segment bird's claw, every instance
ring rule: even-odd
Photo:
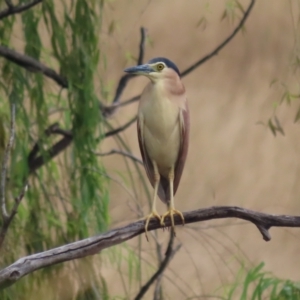
[[[151,219],[152,218],[157,218],[160,222],[161,224],[161,218],[159,214],[158,215],[157,211],[152,211],[145,219],[145,234],[147,241],[149,241],[148,236],[148,226]]]
[[[164,221],[167,216],[169,216],[171,220],[171,226],[173,230],[174,234],[175,235],[176,235],[175,230],[174,215],[179,215],[182,221],[183,226],[185,223],[183,214],[180,211],[173,208],[170,208],[166,213],[162,215],[160,225],[165,228],[166,227]]]

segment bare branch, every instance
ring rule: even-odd
[[[191,66],[189,67],[181,73],[181,77],[183,77],[187,75],[193,71],[202,64],[204,63],[211,58],[219,53],[219,51],[223,49],[234,37],[242,28],[252,9],[255,3],[255,0],[251,0],[250,4],[236,28],[233,31],[223,42],[207,55],[202,58]],[[117,104],[118,107],[127,105],[135,102],[139,100],[141,95],[137,95],[123,102]],[[110,108],[112,109],[113,105]]]
[[[100,108],[104,117],[109,117],[113,115],[117,110],[120,106],[118,104],[120,100],[120,98],[123,92],[127,85],[128,81],[136,76],[137,75],[125,74],[120,78],[116,91],[114,98],[112,102],[113,104],[109,106],[105,106],[100,103]],[[144,56],[144,52],[146,36],[146,30],[143,26],[140,29],[141,36],[139,48],[139,55],[137,63],[138,65],[143,63]]]
[[[68,147],[71,143],[73,139],[73,136],[71,131],[62,129],[60,128],[58,123],[55,123],[51,125],[45,130],[45,136],[49,136],[52,134],[58,134],[63,136],[63,138],[56,143],[48,150],[46,155],[41,155],[37,157],[37,155],[40,149],[40,145],[41,141],[37,141],[30,152],[28,156],[28,160],[29,172],[31,173],[35,171]]]
[[[149,280],[141,289],[138,294],[134,299],[136,300],[140,300],[145,294],[156,279],[162,275],[168,265],[168,264],[177,251],[180,249],[181,245],[178,245],[175,249],[171,248],[173,247],[174,237],[174,233],[172,229],[170,232],[170,238],[167,249],[166,251],[164,260],[161,263],[158,269]]]
[[[48,150],[46,155],[41,155],[33,159],[29,162],[29,169],[30,173],[31,173],[35,171],[42,166],[55,157],[68,147],[71,143],[73,139],[73,136],[68,134],[69,135],[64,135],[64,137],[56,143]]]
[[[187,75],[193,71],[202,64],[208,60],[212,57],[218,54],[220,50],[226,46],[242,28],[254,5],[255,1],[256,0],[251,0],[250,4],[236,28],[233,31],[224,41],[211,52],[207,55],[182,72],[181,75],[183,77]]]
[[[116,149],[113,149],[108,152],[103,153],[99,153],[95,152],[94,154],[98,156],[107,156],[115,154],[119,154],[121,155],[129,158],[135,162],[137,162],[142,165],[143,165],[143,164],[142,160],[138,158],[132,154],[131,153]]]
[[[69,130],[65,130],[60,128],[57,123],[50,125],[46,130],[45,133],[48,136],[52,134],[59,134],[63,136],[61,140],[56,143],[42,155],[36,156],[39,151],[39,142],[36,143],[30,152],[28,156],[28,162],[29,172],[32,173],[44,165],[63,151],[72,143],[73,139],[73,133]],[[125,130],[136,121],[136,116],[120,127],[107,132],[104,134],[104,138],[106,138],[117,134]]]
[[[137,117],[136,115],[134,118],[133,118],[128,122],[122,126],[120,127],[105,133],[104,136],[106,138],[117,134],[125,130],[126,129],[136,121]]]
[[[129,80],[136,76],[134,75],[128,74],[124,74],[126,75],[122,76],[118,84],[118,87],[117,87],[115,96],[113,100],[113,103],[115,103],[119,102],[120,97],[124,90]],[[141,38],[139,48],[139,55],[137,63],[139,65],[143,63],[144,54],[144,50],[146,37],[146,29],[143,27],[140,28]]]
[[[44,0],[33,0],[32,2],[25,4],[17,6],[13,6],[13,5],[10,0],[5,0],[6,4],[7,4],[8,8],[0,12],[0,20],[11,15],[23,12],[42,2]]]
[[[13,4],[12,4],[11,0],[5,0],[7,6],[12,9],[13,8]]]
[[[15,105],[13,102],[11,105],[11,116],[10,131],[9,140],[5,150],[1,167],[1,182],[0,191],[1,207],[1,211],[4,224],[5,222],[9,217],[6,207],[6,194],[5,196],[6,190],[6,175],[8,167],[8,163],[10,156],[11,151],[13,146],[15,134]]]
[[[48,67],[37,60],[27,55],[18,52],[1,45],[0,46],[0,55],[4,57],[10,61],[26,69],[31,72],[39,72],[52,79],[63,88],[67,88],[68,87],[68,83],[66,79],[62,76],[60,75],[54,70]]]
[[[98,253],[104,249],[124,242],[144,232],[144,221],[140,220],[123,227],[115,229],[103,234],[85,239],[40,253],[31,255],[20,259],[11,265],[0,271],[0,288],[4,288],[14,283],[24,276],[37,270],[52,265],[84,257]],[[216,219],[229,218],[239,218],[253,223],[254,225],[263,229],[261,232],[265,241],[269,241],[271,237],[266,233],[272,227],[300,227],[300,216],[278,215],[268,214],[233,206],[222,206],[218,207],[213,207],[191,211],[183,213],[186,224]],[[157,219],[151,219],[148,228],[148,232],[162,227]],[[176,225],[182,225],[181,219],[177,214],[174,219]],[[172,226],[169,217],[166,221],[166,226]]]

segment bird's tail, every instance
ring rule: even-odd
[[[160,181],[158,189],[158,195],[161,200],[166,204],[168,204],[170,201],[170,191],[169,180],[162,176],[160,177]]]

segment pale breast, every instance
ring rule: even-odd
[[[147,99],[143,98],[145,100],[140,102],[139,111],[143,116],[144,124],[144,141],[146,150],[151,160],[153,160],[157,163],[160,173],[167,178],[171,168],[174,167],[177,160],[180,147],[180,138],[179,113],[180,109],[176,103],[172,103],[167,97],[157,97],[155,91],[149,94]]]

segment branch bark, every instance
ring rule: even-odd
[[[62,76],[60,75],[54,70],[48,67],[37,60],[27,55],[23,54],[22,54],[7,47],[0,45],[0,55],[4,57],[10,61],[26,69],[31,72],[39,72],[52,79],[63,88],[67,88],[68,87],[68,83],[66,79]]]
[[[42,2],[44,0],[35,0],[29,3],[17,6],[13,6],[11,2],[7,0],[6,0],[7,8],[0,12],[0,20],[11,15],[12,15],[23,12]]]
[[[174,237],[174,232],[172,229],[170,232],[170,238],[167,249],[166,251],[164,260],[161,263],[158,269],[152,276],[148,281],[140,290],[136,297],[135,296],[134,300],[139,300],[143,298],[143,297],[151,286],[155,281],[157,279],[163,275],[163,273],[168,265],[170,261],[178,250],[180,249],[181,245],[180,243],[174,250],[173,247]]]
[[[141,220],[120,228],[114,229],[105,233],[56,248],[22,258],[11,265],[0,271],[0,288],[2,289],[16,282],[26,275],[42,268],[63,262],[80,258],[95,254],[106,248],[122,243],[144,232],[144,221]],[[253,223],[260,231],[265,241],[269,241],[271,237],[268,230],[272,227],[300,227],[300,216],[280,215],[275,215],[258,212],[251,210],[233,206],[221,206],[195,210],[183,213],[186,224],[216,219],[229,218],[239,218]],[[150,231],[161,228],[159,220],[153,219],[149,222],[148,231]],[[182,225],[180,217],[176,215],[174,220],[176,225]],[[170,219],[166,219],[166,226],[171,226]]]

